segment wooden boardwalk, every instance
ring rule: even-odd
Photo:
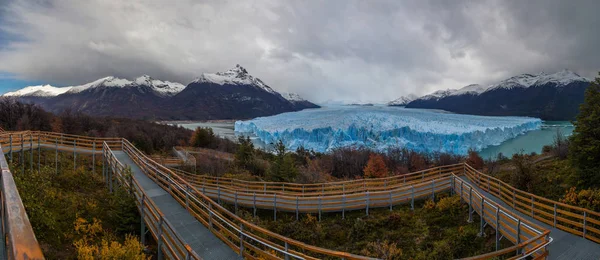
[[[184,172],[170,170],[142,154],[126,140],[115,138],[106,140],[47,133],[13,136],[8,140],[5,133],[0,135],[0,144],[4,154],[39,149],[49,149],[66,152],[94,154],[97,160],[107,160],[106,165],[112,172],[105,171],[105,176],[113,186],[113,175],[123,185],[134,191],[148,230],[157,238],[165,256],[169,258],[240,259],[240,252],[245,257],[315,259],[304,252],[323,258],[366,259],[360,256],[310,246],[262,229],[247,222],[221,207],[218,203],[229,203],[238,207],[273,209],[275,218],[278,211],[303,213],[340,212],[348,210],[364,210],[367,215],[370,208],[388,207],[434,196],[438,193],[450,191],[461,195],[464,202],[470,203],[472,212],[484,217],[481,226],[490,226],[499,230],[497,240],[507,239],[517,245],[481,257],[486,258],[498,255],[543,257],[547,255],[549,259],[600,259],[600,245],[591,241],[597,220],[593,212],[583,211],[583,224],[572,224],[583,227],[583,235],[590,239],[581,238],[576,232],[566,232],[553,226],[563,223],[564,210],[554,216],[554,225],[524,213],[522,208],[514,208],[514,194],[512,205],[508,205],[505,194],[498,191],[510,189],[488,180],[487,184],[479,177],[474,180],[467,166],[445,166],[407,175],[380,179],[362,180],[312,185],[284,183],[246,182],[234,180],[193,176]],[[127,180],[126,167],[131,169],[131,179]],[[568,213],[578,219],[579,213]],[[541,209],[535,209],[536,214],[542,214]]]

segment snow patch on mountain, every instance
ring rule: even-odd
[[[64,93],[70,90],[72,87],[56,87],[49,85],[40,85],[38,86],[31,86],[12,92],[8,92],[2,95],[6,97],[11,96],[25,96],[46,97],[53,97]]]
[[[498,83],[485,86],[477,84],[472,84],[459,89],[455,89],[439,90],[431,94],[422,97],[417,99],[424,100],[429,100],[433,99],[437,100],[449,96],[458,96],[468,94],[475,95],[479,95],[483,93],[499,89],[527,88],[532,87],[545,85],[549,83],[554,83],[558,87],[563,87],[574,82],[589,82],[590,80],[579,75],[567,69],[554,73],[545,73],[543,72],[535,74],[523,74],[509,78]]]
[[[426,95],[418,99],[428,100],[433,99],[434,99],[438,100],[442,98],[450,95],[456,91],[458,90],[454,89],[447,89],[445,90],[439,90],[432,93],[433,94]]]
[[[471,84],[455,91],[454,91],[448,95],[451,96],[455,96],[459,95],[470,94],[477,95],[482,93],[487,90],[487,88],[478,84]]]
[[[389,106],[404,106],[416,99],[419,97],[413,94],[410,94],[406,96],[401,96],[401,97],[395,100],[391,101],[386,104]]]
[[[550,83],[554,83],[557,87],[561,87],[577,81],[589,81],[589,79],[583,77],[569,70],[565,69],[555,73],[550,74],[542,72],[537,74],[524,74],[512,77],[499,83],[490,85],[486,89],[486,91],[489,91],[497,89],[528,88],[534,86],[544,85]]]
[[[280,93],[282,97],[291,102],[299,102],[306,101],[306,100],[302,98],[299,94],[295,93]]]
[[[238,64],[235,67],[224,72],[210,73],[204,73],[199,77],[191,83],[212,83],[220,85],[251,85],[257,87],[270,93],[277,93],[258,78],[251,76],[247,71],[247,70]]]
[[[143,85],[152,87],[156,91],[161,94],[166,95],[172,96],[182,91],[186,86],[182,84],[174,82],[167,81],[163,81],[154,79],[147,75],[142,76],[137,78],[132,82],[136,85]]]
[[[174,82],[157,80],[147,75],[144,75],[137,78],[132,81],[125,79],[110,76],[108,77],[101,78],[92,82],[81,85],[64,87],[54,87],[50,85],[32,86],[26,87],[20,90],[6,93],[1,96],[27,96],[52,97],[67,93],[71,94],[75,94],[89,89],[101,87],[117,87],[121,88],[130,87],[147,86],[151,88],[160,95],[168,96],[172,96],[182,91],[186,86],[182,84]]]

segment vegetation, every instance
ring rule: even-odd
[[[570,157],[573,167],[577,169],[576,172],[578,180],[578,186],[586,188],[600,186],[600,151],[600,77],[597,77],[586,90],[584,102],[580,107],[580,111],[574,124],[575,128],[571,138]]]
[[[323,214],[321,222],[316,216],[309,214],[302,215],[297,222],[294,214],[278,213],[277,221],[272,221],[272,212],[264,211],[255,218],[251,211],[240,210],[240,215],[247,220],[282,235],[313,245],[330,249],[385,259],[453,259],[481,254],[494,251],[494,235],[488,235],[483,237],[478,236],[479,230],[478,218],[472,223],[467,223],[468,206],[461,204],[458,196],[449,196],[441,193],[438,201],[434,202],[430,200],[415,205],[415,211],[410,210],[410,206],[396,206],[391,213],[388,209],[373,209],[369,211],[369,216],[365,216],[365,211],[356,211],[346,212],[344,220],[340,213]],[[485,234],[494,234],[494,230],[488,227]]]
[[[389,173],[389,172],[386,165],[385,164],[383,156],[379,154],[371,154],[368,162],[364,169],[364,177],[367,178],[378,178],[387,177]]]
[[[57,116],[45,111],[37,105],[31,104],[25,104],[10,98],[0,98],[0,126],[8,131],[32,130],[61,132],[61,133],[81,135],[92,137],[122,137],[129,140],[141,150],[149,154],[157,153],[163,151],[170,151],[173,146],[181,145],[185,145],[190,138],[192,131],[179,127],[159,124],[141,120],[124,119],[104,117],[93,117],[77,112],[67,110]]]
[[[275,150],[276,154],[274,159],[269,170],[269,180],[279,182],[290,182],[295,180],[297,175],[297,169],[293,158],[286,150],[286,148],[282,141],[280,141],[275,145]]]
[[[109,193],[101,173],[91,171],[91,156],[77,155],[77,167],[74,167],[73,158],[70,153],[59,153],[58,165],[54,165],[54,152],[47,151],[41,154],[41,162],[49,161],[53,163],[42,164],[39,170],[28,163],[28,152],[24,154],[25,167],[19,163],[18,152],[10,166],[22,200],[37,238],[47,259],[146,259],[142,252],[143,248],[138,241],[140,218],[133,196],[123,189],[117,187],[113,193]],[[101,169],[100,160],[97,160],[95,169]],[[34,150],[34,156],[39,155]],[[59,168],[58,175],[55,167]]]

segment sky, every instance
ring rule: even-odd
[[[313,102],[386,102],[407,94],[425,95],[439,89],[458,88],[474,83],[489,84],[523,73],[554,72],[566,68],[593,79],[600,69],[600,1],[594,0],[480,0],[393,0],[387,1],[317,0],[202,0],[127,0],[0,0],[0,93],[33,84],[51,84],[57,86],[80,85],[109,75],[131,79],[146,74],[155,78],[187,84],[204,72],[224,71],[239,64],[277,91],[297,93]]]

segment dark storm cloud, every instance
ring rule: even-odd
[[[600,43],[598,1],[495,1],[416,1],[206,1],[178,0],[168,3],[157,1],[101,1],[53,0],[41,1],[4,0],[0,8],[0,36],[0,61],[0,70],[24,79],[46,81],[57,84],[79,84],[109,75],[131,78],[144,74],[159,78],[186,83],[203,72],[215,72],[240,64],[278,90],[296,92],[316,101],[336,100],[344,101],[383,102],[408,93],[424,94],[439,89],[456,88],[473,83],[487,84],[516,74],[558,70],[568,68],[589,77],[594,76],[599,68],[600,53],[594,50]]]

